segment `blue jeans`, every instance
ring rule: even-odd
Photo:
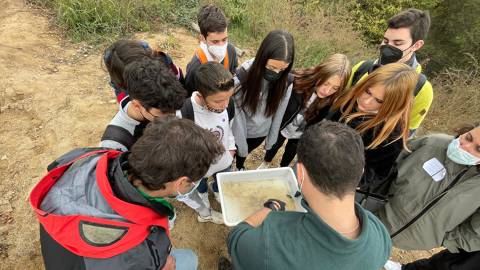
[[[198,266],[198,258],[197,256],[192,250],[188,249],[172,249],[171,253],[169,254],[171,255],[175,258],[176,264],[176,270],[197,270]]]
[[[208,186],[207,182],[208,178],[207,177],[203,177],[205,178],[202,178],[201,182],[197,188],[197,191],[200,193],[206,193],[208,190]],[[216,177],[217,173],[228,172],[232,171],[230,166],[225,169],[214,174],[213,175],[214,180],[212,186],[212,188],[214,192],[218,192],[218,188],[217,181]]]

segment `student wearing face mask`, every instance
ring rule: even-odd
[[[195,73],[199,66],[208,62],[209,61],[214,61],[222,64],[224,68],[233,74],[238,66],[238,59],[234,46],[228,42],[227,20],[221,9],[212,4],[209,4],[202,7],[197,15],[198,25],[200,29],[201,35],[200,47],[196,49],[194,55],[186,68],[185,86],[188,92],[188,96],[191,96],[192,92],[197,90],[195,83]]]
[[[390,262],[386,266],[388,270],[423,270],[451,270],[455,269],[470,270],[478,269],[480,261],[480,125],[468,125],[458,128],[456,137],[443,134],[434,134],[410,141],[409,146],[411,152],[403,151],[397,160],[398,174],[389,189],[390,200],[377,214],[391,234],[394,245],[400,248],[410,250],[426,250],[442,246],[447,249],[429,259],[421,260],[401,266],[397,263]]]
[[[236,113],[232,128],[237,147],[236,168],[240,170],[245,170],[244,163],[248,154],[259,146],[265,141],[265,147],[267,151],[276,143],[281,124],[292,92],[293,78],[289,73],[294,61],[294,42],[291,34],[282,30],[276,30],[270,32],[263,40],[254,59],[246,61],[236,72],[235,82],[236,88],[234,96],[235,108]]]
[[[418,73],[407,65],[400,63],[393,63],[378,68],[367,77],[333,102],[333,104],[312,113],[312,116],[306,121],[308,126],[325,119],[342,122],[357,130],[361,134],[365,147],[366,164],[363,176],[359,186],[361,192],[368,194],[384,195],[388,189],[392,173],[393,164],[402,149],[406,147],[408,135],[409,112],[411,107],[412,97],[412,89],[418,79]]]
[[[349,79],[348,86],[353,86],[365,78],[370,73],[379,66],[397,62],[404,63],[415,69],[420,75],[416,85],[413,88],[414,101],[412,109],[410,113],[410,120],[409,125],[410,135],[413,135],[415,131],[421,124],[429,109],[433,99],[433,90],[431,84],[422,72],[422,68],[416,57],[416,52],[423,47],[430,25],[430,18],[428,12],[415,9],[409,9],[399,13],[388,20],[388,27],[384,34],[384,37],[380,47],[380,54],[378,59],[358,62],[352,69],[352,74]]]
[[[197,126],[190,121],[169,116],[155,118],[148,126],[143,135],[136,143],[130,152],[93,148],[75,149],[59,158],[49,166],[49,172],[31,192],[30,201],[40,222],[40,240],[45,269],[49,270],[98,269],[192,270],[197,269],[198,259],[192,250],[172,249],[167,219],[174,215],[175,209],[165,198],[178,197],[190,193],[197,185],[196,180],[204,176],[209,167],[225,151],[211,133]]]
[[[235,142],[231,128],[231,123],[234,118],[235,112],[233,101],[231,98],[234,92],[234,84],[232,74],[223,68],[221,64],[214,62],[208,62],[197,69],[195,78],[198,91],[193,92],[191,97],[187,98],[181,110],[177,112],[177,116],[192,120],[197,125],[207,130],[213,134],[224,147],[225,150],[221,158],[211,165],[197,190],[202,202],[196,210],[198,214],[197,219],[200,222],[212,222],[218,224],[223,224],[222,214],[211,209],[208,194],[207,177],[213,176],[214,180],[211,185],[215,197],[219,202],[218,188],[216,182],[216,173],[230,171],[231,165],[236,151]]]
[[[155,117],[174,114],[176,110],[180,109],[186,96],[186,92],[181,84],[164,64],[154,60],[145,57],[132,62],[127,65],[122,76],[124,81],[125,89],[129,94],[120,101],[119,110],[107,126],[105,131],[102,136],[100,146],[125,151],[130,150],[149,122]]]
[[[280,164],[281,167],[287,167],[295,157],[298,141],[305,128],[306,123],[305,118],[311,112],[332,104],[335,99],[346,91],[346,84],[350,75],[351,67],[350,62],[346,56],[342,54],[334,54],[326,59],[318,65],[310,68],[293,70],[294,79],[292,93],[281,126],[281,131],[275,144],[270,150],[266,151],[264,160],[258,169],[262,169],[270,167],[271,162],[282,145],[288,138]]]

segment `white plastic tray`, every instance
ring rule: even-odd
[[[224,200],[224,194],[221,187],[227,182],[257,181],[263,180],[285,181],[289,190],[288,193],[293,199],[295,206],[295,211],[303,212],[307,211],[301,206],[301,197],[294,198],[294,195],[298,190],[295,176],[291,168],[283,167],[284,168],[279,168],[245,171],[241,171],[221,173],[217,174],[217,182],[219,190],[223,219],[226,226],[234,226],[243,221],[247,217],[256,212],[248,213],[243,212],[235,217],[228,214],[229,209],[232,209],[233,205],[226,205],[226,200]],[[262,209],[264,201],[259,201],[254,203],[258,205],[258,210]]]

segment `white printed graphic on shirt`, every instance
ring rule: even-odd
[[[215,163],[211,165],[206,175],[206,177],[210,176],[215,173],[225,169],[232,165],[233,158],[229,150],[236,150],[235,142],[228,117],[228,113],[226,109],[221,113],[212,112],[204,108],[195,101],[195,97],[199,92],[194,92],[191,98],[194,114],[195,124],[209,131],[221,142],[225,149],[225,151],[221,158]],[[181,112],[177,111],[176,115],[181,117]]]
[[[222,142],[224,135],[225,131],[224,130],[221,126],[218,125],[214,128],[210,128],[209,130],[218,140],[218,141]],[[224,120],[223,118],[222,120]]]

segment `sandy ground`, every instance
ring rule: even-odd
[[[0,95],[0,191],[2,195],[0,199],[0,269],[43,269],[38,238],[38,224],[28,204],[28,192],[45,172],[46,165],[63,153],[76,147],[93,146],[98,143],[104,128],[117,109],[113,93],[107,83],[107,73],[101,68],[101,50],[95,50],[83,44],[71,44],[61,37],[58,30],[51,27],[47,18],[43,16],[41,11],[26,7],[22,0],[0,0]],[[199,224],[193,211],[182,205],[176,204],[178,211],[177,223],[172,233],[173,242],[176,247],[186,247],[194,249],[200,257],[201,269],[216,269],[216,263],[220,255],[227,255],[225,241],[228,231],[227,227],[210,224]],[[152,45],[161,47],[173,56],[175,62],[185,67],[197,45],[196,39],[188,32],[180,30],[170,32],[154,33],[140,33],[137,37],[146,40]],[[407,252],[395,250],[392,258],[405,262],[430,255],[430,252]],[[255,169],[261,159],[261,153],[256,151],[246,165]],[[219,208],[218,204],[214,203],[214,207]]]

